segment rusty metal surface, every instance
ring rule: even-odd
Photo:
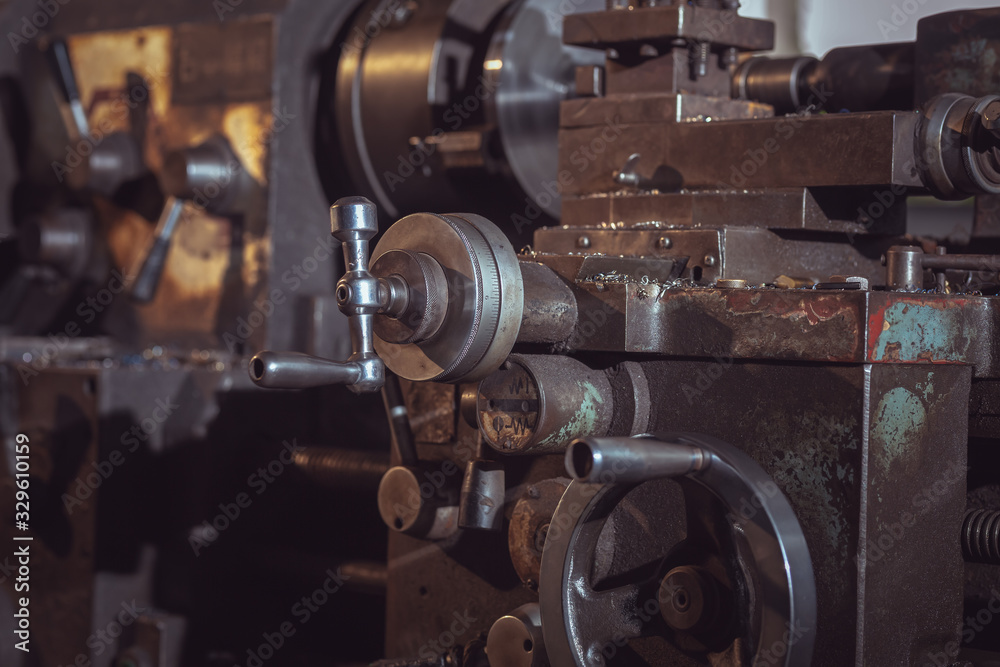
[[[956,366],[899,365],[872,365],[866,388],[869,429],[863,447],[866,464],[862,471],[865,480],[860,519],[862,530],[858,551],[859,577],[859,631],[865,639],[857,654],[863,664],[910,665],[959,641],[960,629],[956,623],[941,623],[940,618],[961,619],[964,564],[959,536],[966,505],[967,417],[971,368]],[[916,580],[927,583],[926,590],[906,584]]]
[[[762,364],[724,359],[701,362],[681,360],[643,362],[657,409],[650,429],[699,429],[716,437],[729,439],[757,460],[791,501],[805,533],[817,576],[818,635],[815,665],[874,664],[908,666],[957,639],[957,624],[939,622],[941,618],[958,618],[963,573],[959,539],[960,520],[965,505],[963,416],[972,373],[962,366]],[[923,572],[920,586],[912,586],[913,572]],[[888,621],[900,612],[906,614],[906,623]],[[947,530],[952,538],[942,539],[942,530]]]
[[[233,22],[222,22],[211,24],[185,24],[177,27],[173,38],[172,103],[177,104],[228,103],[270,99],[273,61],[270,57],[273,47],[274,24],[270,17],[266,17]]]
[[[962,363],[974,365],[976,377],[996,376],[998,361],[994,346],[988,343],[996,335],[1000,314],[997,310],[1000,301],[990,297],[970,297],[929,294],[917,296],[888,292],[872,292],[869,301],[867,357],[872,362],[909,363]]]
[[[969,436],[973,438],[1000,438],[1000,381],[992,379],[982,379],[973,382],[970,395],[969,418]]]
[[[691,92],[717,99],[726,95],[731,85],[729,71],[724,67],[707,66],[703,75],[697,72],[697,65],[692,61],[697,57],[693,51],[695,47],[684,44],[671,47],[646,45],[657,55],[649,57],[635,51],[635,47],[610,52],[612,57],[607,59],[605,69],[606,75],[605,94],[614,98],[625,95],[643,94],[652,91],[670,93]],[[709,48],[709,61],[714,59]]]
[[[684,93],[670,94],[638,93],[634,94],[620,94],[610,98],[580,98],[564,101],[560,108],[560,128],[583,127],[594,125],[659,121],[689,122],[714,120],[762,118],[774,116],[770,105],[721,97],[717,98]]]
[[[930,294],[917,296],[898,293],[824,290],[672,289],[631,284],[626,285],[627,349],[631,351],[685,356],[755,358],[844,362],[959,364],[974,366],[977,377],[994,377],[998,371],[990,333],[996,325],[998,302],[992,297],[953,297]]]
[[[648,178],[661,166],[677,171],[683,187],[735,189],[747,188],[888,185],[922,187],[922,183],[914,168],[914,129],[919,118],[913,113],[886,111],[879,112],[721,121],[717,123],[640,123],[619,125],[620,136],[610,143],[602,134],[607,127],[573,128],[561,130],[560,170],[576,175],[564,188],[564,194],[575,196],[589,193],[614,191],[612,176],[640,146],[639,172]],[[567,147],[594,147],[595,159],[586,162]],[[823,161],[811,159],[817,155],[827,156]]]
[[[668,42],[676,37],[712,42],[721,46],[734,47],[744,50],[771,50],[774,43],[774,22],[736,16],[735,11],[685,5],[644,7],[628,11],[612,11],[570,15],[565,18],[563,32],[565,43],[596,48],[609,48],[635,42],[656,43]]]
[[[448,443],[454,438],[456,431],[457,396],[455,385],[421,382],[421,383],[401,381],[414,440],[423,443]]]
[[[762,358],[835,362],[857,362],[863,360],[865,337],[864,321],[865,299],[862,293],[826,293],[801,290],[695,289],[676,290],[630,284],[627,288],[627,320],[626,349],[633,352],[652,352],[682,356],[732,358]]]
[[[514,568],[523,583],[535,591],[540,581],[539,573],[542,555],[552,516],[566,488],[571,481],[567,478],[557,478],[542,481],[529,485],[514,506],[508,530],[508,547]]]
[[[574,332],[578,319],[577,307],[574,295],[566,280],[547,267],[536,262],[521,261],[520,266],[524,287],[524,305],[518,339],[522,342],[545,343],[555,343],[566,339]]]
[[[918,105],[937,95],[950,92],[958,92],[978,97],[995,93],[1000,87],[1000,69],[995,59],[987,56],[997,47],[997,40],[1000,33],[1000,8],[979,9],[942,13],[920,19],[917,25],[916,68],[916,101]]]
[[[854,560],[859,532],[857,520],[860,511],[861,469],[861,444],[863,437],[864,372],[861,367],[746,363],[724,359],[702,362],[686,360],[644,362],[656,409],[649,429],[697,430],[730,442],[756,459],[788,498],[805,533],[816,577],[818,622],[814,665],[831,666],[854,664],[855,622],[857,615],[857,572]],[[751,505],[741,510],[751,516],[757,509]]]
[[[900,234],[905,231],[904,209],[895,205],[877,220],[877,225],[859,220],[858,207],[870,205],[870,193],[859,197],[841,196],[834,200],[823,192],[806,188],[794,189],[773,188],[765,190],[726,190],[671,193],[616,193],[610,196],[604,193],[563,199],[564,224],[575,226],[592,226],[614,222],[627,225],[655,222],[667,226],[698,228],[713,226],[741,227],[748,226],[772,229],[798,229],[831,232],[843,232],[858,235],[874,232]]]
[[[639,280],[643,272],[636,270],[649,265],[644,272],[648,276],[652,268],[668,259],[683,261],[683,271],[675,276],[690,279],[711,281],[720,276],[720,264],[707,265],[705,258],[710,256],[718,260],[720,256],[721,234],[718,230],[660,230],[655,228],[643,230],[618,230],[611,226],[592,228],[549,228],[538,230],[535,236],[535,252],[547,254],[537,257],[546,265],[555,266],[548,254],[579,253],[580,265],[574,274],[559,273],[575,282],[585,277],[588,282],[601,282],[600,275],[593,272],[582,273],[585,254],[599,256],[607,268],[602,272],[605,283],[622,282],[628,279]],[[585,251],[579,248],[580,240],[585,238],[588,247]],[[616,268],[613,263],[619,258],[629,259]]]

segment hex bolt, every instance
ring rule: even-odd
[[[983,127],[996,137],[1000,139],[1000,100],[989,103],[981,114],[981,122]]]

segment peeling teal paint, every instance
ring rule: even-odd
[[[581,382],[584,392],[583,400],[580,406],[569,420],[562,425],[560,429],[539,443],[540,446],[556,443],[567,445],[573,440],[579,437],[590,435],[596,430],[600,415],[599,406],[603,406],[605,400],[600,391],[590,382]]]
[[[919,396],[908,389],[897,387],[887,392],[880,400],[875,413],[875,426],[873,430],[873,452],[884,470],[888,469],[892,462],[905,455],[912,444],[920,440],[926,427],[927,414],[923,402]]]
[[[773,470],[777,471],[775,479],[791,497],[813,498],[817,504],[801,509],[809,520],[822,526],[828,541],[829,548],[840,553],[842,560],[849,557],[847,544],[842,538],[850,523],[837,501],[834,491],[840,484],[854,484],[854,471],[852,467],[840,462],[838,449],[857,449],[853,436],[856,423],[853,418],[847,418],[842,422],[808,410],[797,416],[806,431],[814,436],[800,440],[795,450],[774,450],[773,455]]]
[[[967,359],[971,342],[966,333],[965,316],[962,308],[943,307],[939,304],[931,305],[905,301],[891,304],[882,314],[880,330],[872,331],[877,337],[872,348],[872,360],[877,361],[895,360],[904,361],[963,361]]]
[[[934,389],[933,380],[934,373],[930,372],[927,376],[927,380],[925,386],[918,383],[915,385],[919,389],[923,389],[923,397],[925,401],[930,400],[930,395],[933,394]]]

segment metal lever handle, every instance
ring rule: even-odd
[[[250,376],[258,386],[272,388],[305,388],[335,384],[354,384],[361,378],[361,366],[351,363],[340,363],[300,353],[263,351],[253,357],[250,364]]]
[[[61,92],[67,104],[69,105],[75,126],[80,138],[88,137],[90,133],[89,125],[80,98],[75,75],[69,55],[68,49],[64,40],[60,39],[51,42],[47,50],[47,54]]]
[[[148,248],[140,257],[136,268],[129,274],[134,277],[128,287],[128,293],[133,300],[139,303],[148,303],[154,298],[163,272],[175,229],[182,213],[184,204],[182,200],[171,197],[166,202]]]
[[[374,316],[389,303],[388,290],[380,287],[381,282],[369,272],[369,242],[377,232],[376,208],[372,202],[362,197],[349,197],[338,200],[331,208],[331,229],[333,236],[341,242],[344,254],[346,273],[337,283],[336,298],[341,311],[348,316],[353,353],[346,362],[341,363],[297,353],[281,353],[266,351],[257,354],[250,362],[250,377],[258,386],[276,388],[303,388],[343,383],[356,393],[377,391],[384,385],[385,365],[374,350]]]

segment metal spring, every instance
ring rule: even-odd
[[[962,530],[962,544],[964,559],[970,562],[993,564],[1000,564],[1000,511],[980,509],[967,509],[964,519]]]

